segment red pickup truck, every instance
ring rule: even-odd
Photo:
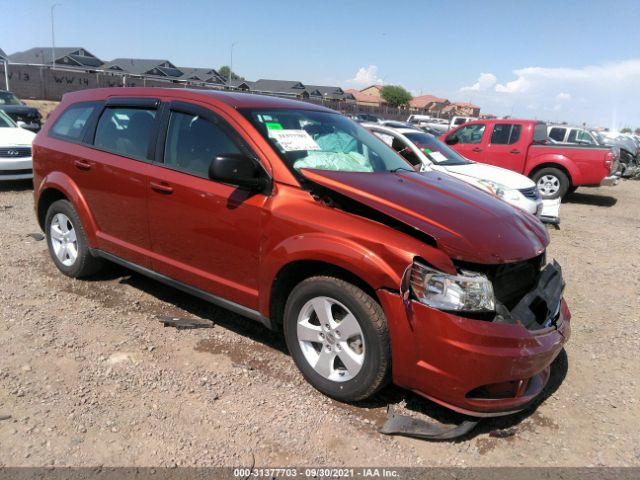
[[[535,181],[543,198],[550,199],[561,197],[581,186],[615,185],[619,178],[613,174],[617,171],[618,161],[610,147],[586,147],[574,145],[557,145],[548,142],[546,124],[532,120],[509,120],[497,119],[475,121],[467,123],[442,135],[441,139],[468,159],[509,169],[530,177]]]

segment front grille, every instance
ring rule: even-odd
[[[15,170],[0,170],[0,177],[4,176],[21,175],[28,174],[32,174],[32,169],[19,169]]]
[[[31,156],[31,147],[6,147],[4,148],[0,148],[0,158],[22,158]]]
[[[527,198],[531,199],[536,200],[539,198],[539,194],[537,186],[536,186],[528,188],[522,189],[519,191]]]
[[[508,309],[512,309],[523,297],[526,294],[535,287],[538,277],[545,262],[545,252],[536,257],[522,262],[516,262],[498,265],[491,265],[473,264],[465,262],[456,262],[457,266],[466,270],[478,272],[485,274],[492,283],[496,299],[501,303],[505,305]]]

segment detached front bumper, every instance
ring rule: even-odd
[[[617,175],[611,175],[609,176],[604,178],[599,185],[600,186],[614,186],[618,184],[621,178]]]
[[[570,313],[564,298],[556,305],[548,326],[529,331],[522,323],[498,323],[472,319],[434,309],[413,300],[403,301],[401,295],[382,290],[378,292],[388,319],[392,345],[392,376],[395,384],[412,390],[444,406],[465,414],[476,416],[496,416],[510,414],[523,409],[541,393],[549,378],[550,366],[570,336]]]

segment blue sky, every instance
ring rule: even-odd
[[[280,0],[263,1],[145,0],[55,0],[62,5],[55,8],[56,46],[82,46],[104,60],[120,57],[168,59],[179,66],[218,67],[229,62],[231,45],[234,41],[234,70],[252,81],[259,78],[294,79],[317,84],[332,84],[360,88],[373,81],[403,85],[415,95],[427,93],[480,105],[484,112],[616,127],[640,127],[640,1],[595,2],[546,0],[454,1],[388,1],[322,0],[317,2]],[[51,44],[50,8],[54,1],[30,0],[0,0],[0,9],[4,16],[0,47],[8,53]]]

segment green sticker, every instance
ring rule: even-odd
[[[428,154],[432,153],[431,149],[429,148],[425,148],[423,149],[424,153]]]
[[[266,122],[265,124],[268,130],[283,130],[283,126],[279,123],[275,122]]]

